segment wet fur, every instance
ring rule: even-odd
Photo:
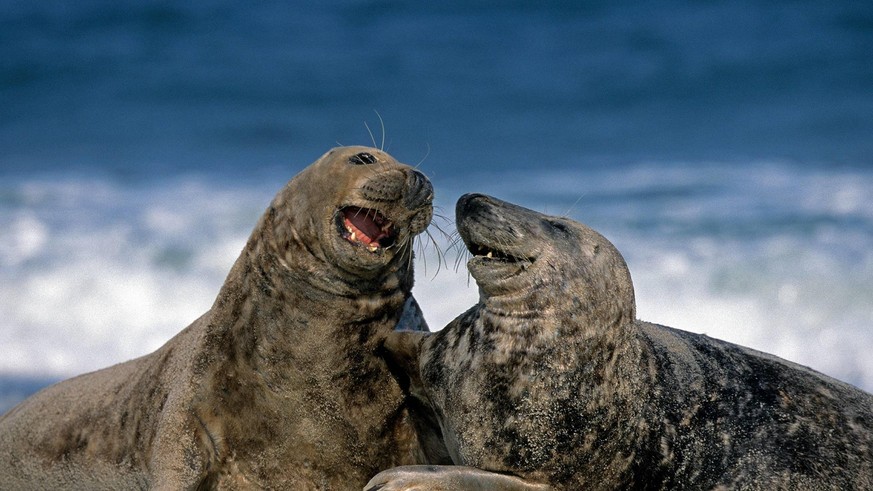
[[[437,333],[392,333],[385,349],[410,373],[410,393],[428,402],[440,426],[452,460],[482,484],[494,478],[481,470],[521,477],[526,484],[515,483],[494,489],[530,489],[524,486],[543,485],[557,489],[873,489],[873,396],[852,386],[777,357],[704,336],[636,320],[632,282],[624,260],[610,242],[586,226],[560,217],[550,217],[482,195],[467,195],[458,202],[458,226],[465,243],[483,243],[529,259],[510,267],[475,256],[468,265],[480,288],[480,302]],[[440,488],[440,468],[403,467],[378,474],[370,483],[372,489],[391,490]]]
[[[422,175],[375,148],[345,147],[332,150],[292,179],[274,198],[230,272],[210,310],[152,354],[57,384],[31,397],[0,418],[0,489],[360,489],[371,475],[389,466],[421,462],[423,454],[408,414],[404,394],[376,351],[382,337],[400,322],[408,329],[425,326],[412,295],[412,239],[430,223],[433,189]],[[342,205],[378,208],[402,230],[394,247],[372,253],[337,236],[335,212]],[[349,158],[364,151],[378,161],[369,165],[354,165]]]

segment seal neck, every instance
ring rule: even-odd
[[[283,459],[296,465],[310,453],[299,455],[292,449],[302,433],[310,436],[315,448],[324,449],[325,459],[317,465],[344,468],[357,454],[341,443],[344,438],[361,435],[373,436],[368,441],[382,468],[393,465],[392,455],[406,455],[404,448],[389,429],[398,422],[392,419],[402,408],[403,394],[383,361],[375,356],[381,334],[393,328],[399,320],[404,300],[403,292],[399,288],[378,300],[368,296],[355,303],[344,297],[321,291],[313,294],[310,286],[288,275],[271,254],[260,248],[257,241],[251,241],[238,259],[205,321],[207,325],[202,341],[204,349],[199,365],[209,367],[203,380],[201,414],[222,413],[227,423],[222,423],[217,453],[233,455],[234,447],[245,446],[252,452],[276,448],[285,449]],[[246,423],[253,421],[252,414],[257,414],[258,425],[255,432]],[[268,439],[256,432],[268,426],[270,430]],[[353,413],[339,412],[337,408],[355,408]],[[312,421],[320,422],[315,429],[306,426]]]
[[[566,289],[556,284],[552,287],[544,283],[537,287],[505,292],[489,296],[480,290],[478,330],[483,337],[490,338],[502,353],[497,353],[497,359],[513,359],[517,363],[533,367],[547,365],[557,374],[573,379],[573,384],[581,385],[580,398],[591,398],[592,404],[619,404],[626,387],[644,379],[637,371],[643,360],[641,333],[635,318],[635,308],[632,294],[596,295],[583,293],[593,290]],[[579,369],[596,374],[596,376],[579,376]]]
[[[377,334],[390,331],[398,322],[411,288],[411,274],[406,277],[397,272],[372,281],[362,281],[358,288],[348,282],[336,282],[337,274],[329,267],[310,262],[308,268],[288,264],[276,254],[269,239],[269,227],[259,226],[234,265],[211,310],[213,336],[228,339],[221,346],[234,347],[235,352],[227,357],[243,361],[252,367],[280,364],[289,365],[324,361],[330,373],[351,369],[348,364],[368,357],[349,357],[346,353],[329,351],[342,344],[346,352],[358,351],[365,353],[375,349]],[[265,377],[274,370],[260,370]]]

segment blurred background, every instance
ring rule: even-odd
[[[873,387],[873,87],[873,2],[734,1],[602,2],[481,2],[474,0],[423,2],[331,0],[317,2],[0,1],[0,412],[49,382],[150,353],[208,309],[259,215],[287,180],[334,145],[374,144],[427,173],[436,187],[440,227],[451,233],[455,199],[469,191],[489,193],[547,213],[570,216],[599,230],[624,253],[635,281],[639,318],[740,343],[796,361],[871,391]],[[433,329],[438,329],[477,301],[476,286],[450,253],[446,268],[432,246],[419,254],[415,292]]]

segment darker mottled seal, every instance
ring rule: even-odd
[[[360,489],[369,477],[385,467],[420,462],[420,447],[407,415],[404,395],[376,351],[381,338],[403,318],[416,320],[417,305],[411,295],[413,237],[427,228],[432,216],[433,187],[421,173],[375,148],[347,147],[332,150],[294,177],[276,196],[259,221],[209,311],[152,354],[51,386],[0,417],[0,489],[148,489]]]
[[[523,489],[537,485],[562,489],[873,489],[873,396],[847,384],[777,357],[711,338],[636,320],[632,280],[623,258],[610,242],[588,227],[564,218],[547,216],[482,195],[466,195],[457,204],[457,227],[473,258],[467,264],[480,289],[480,302],[439,332],[432,334],[394,333],[386,346],[398,367],[405,367],[411,393],[431,405],[454,463],[470,467],[403,467],[382,472],[369,483],[370,489],[449,489],[444,483],[463,477],[486,488],[496,479],[495,489]],[[526,482],[506,482],[509,474]]]

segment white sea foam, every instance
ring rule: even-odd
[[[437,183],[443,214],[452,215],[454,199],[463,191],[480,190],[553,214],[565,213],[594,227],[614,242],[627,258],[636,286],[639,316],[643,319],[732,341],[776,354],[873,391],[873,239],[873,205],[867,197],[873,189],[873,174],[851,170],[824,173],[771,164],[755,168],[676,166],[666,168],[643,165],[625,169],[526,176],[459,183]],[[209,308],[260,213],[283,182],[248,184],[180,178],[149,185],[120,185],[104,179],[60,178],[53,180],[25,180],[0,184],[0,375],[69,376],[151,352]],[[438,329],[476,302],[478,291],[462,263],[456,272],[451,253],[440,271],[433,247],[418,259],[415,292],[432,329]]]
[[[87,181],[72,180],[55,182],[23,182],[17,189],[20,199],[0,211],[0,226],[15,233],[0,235],[0,341],[5,355],[0,360],[0,373],[66,376],[128,359],[154,350],[209,308],[232,262],[242,248],[250,228],[272,194],[253,189],[206,189],[200,183],[182,180],[147,189],[122,188],[101,180]]]

